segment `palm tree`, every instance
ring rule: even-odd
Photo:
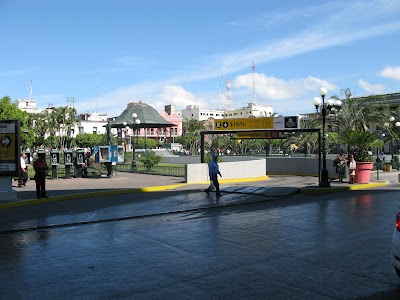
[[[201,135],[200,133],[205,130],[205,128],[204,123],[200,121],[192,118],[191,119],[187,119],[184,126],[185,126],[185,131],[181,137],[180,140],[186,149],[188,149],[190,154],[193,155],[197,155],[200,148]]]
[[[331,120],[340,130],[343,133],[354,131],[365,131],[370,132],[373,126],[379,127],[383,127],[384,125],[389,119],[391,115],[387,105],[380,104],[378,105],[365,105],[361,103],[354,99],[351,93],[349,88],[344,90],[345,98],[343,101],[340,111],[335,119]],[[336,95],[331,97],[338,100],[340,98]],[[374,96],[369,96],[373,99]]]
[[[50,114],[50,123],[53,129],[51,132],[51,136],[54,138],[54,142],[58,142],[53,146],[59,146],[61,151],[68,146],[67,144],[72,138],[72,129],[81,122],[77,119],[76,115],[77,115],[76,109],[70,106],[66,106],[64,107],[59,107],[54,109]]]

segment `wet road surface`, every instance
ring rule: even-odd
[[[390,245],[399,198],[399,190],[396,185],[378,190],[357,191],[316,196],[298,195],[289,198],[269,199],[257,195],[224,194],[219,200],[213,195],[207,196],[201,192],[177,192],[140,194],[52,203],[18,208],[1,211],[0,264],[1,299],[381,299],[399,299],[399,280],[390,262]],[[206,206],[197,205],[206,201],[210,203]],[[220,202],[231,204],[219,207]]]

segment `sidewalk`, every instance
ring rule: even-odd
[[[66,200],[109,195],[113,195],[142,192],[151,192],[167,190],[187,191],[200,192],[208,186],[208,182],[202,182],[194,184],[189,184],[185,183],[183,178],[178,177],[118,172],[117,176],[110,178],[94,178],[48,179],[46,183],[49,199],[36,199],[35,184],[33,180],[28,181],[26,187],[22,188],[17,187],[17,181],[13,181],[13,187],[17,192],[18,201],[14,202],[0,202],[0,209],[5,208],[36,204]],[[256,178],[245,180],[228,180],[220,179],[221,189],[222,193],[254,194],[275,197],[285,197],[299,192],[305,194],[323,194],[342,191],[364,189],[384,186],[388,184],[398,183],[399,171],[396,170],[391,172],[379,172],[379,180],[377,180],[376,172],[371,173],[371,182],[368,184],[358,184],[350,185],[346,182],[341,183],[337,180],[331,181],[331,187],[327,188],[318,188],[318,177],[292,176],[267,176],[260,178]]]

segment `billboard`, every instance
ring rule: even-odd
[[[18,172],[20,167],[20,120],[0,120],[0,176],[18,176]]]
[[[282,116],[280,117],[274,117],[252,118],[244,118],[222,119],[218,119],[214,120],[214,131],[224,130],[228,131],[232,130],[267,129],[299,129],[299,116]]]

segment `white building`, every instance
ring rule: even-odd
[[[209,119],[210,118],[218,119],[222,119],[224,114],[224,110],[201,109],[197,106],[193,105],[189,105],[183,110],[182,111],[182,118],[185,120],[189,118],[190,119],[195,119],[200,121],[204,121]]]
[[[76,126],[72,130],[72,136],[75,137],[79,134],[84,134],[86,133],[91,134],[95,133],[100,134],[106,134],[106,127],[103,126],[107,124],[107,113],[85,113],[79,115],[80,124]],[[47,109],[37,109],[37,100],[30,100],[19,99],[15,101],[18,108],[31,114],[36,114],[48,109],[50,114],[54,108],[50,103]]]
[[[104,134],[106,133],[106,129],[105,125],[107,125],[107,114],[105,113],[83,113],[85,114],[80,114],[80,122],[79,126],[76,126],[73,131],[73,137],[76,137],[77,134],[86,134],[84,133],[93,134]]]
[[[38,113],[42,111],[41,109],[37,109],[37,105],[36,100],[31,100],[17,99],[15,102],[17,106],[20,110],[25,111],[29,113]]]
[[[267,106],[259,105],[256,103],[248,103],[248,106],[240,109],[236,109],[226,110],[223,115],[223,118],[227,119],[236,118],[240,118],[259,117],[272,117],[273,115],[273,110],[272,106]]]

